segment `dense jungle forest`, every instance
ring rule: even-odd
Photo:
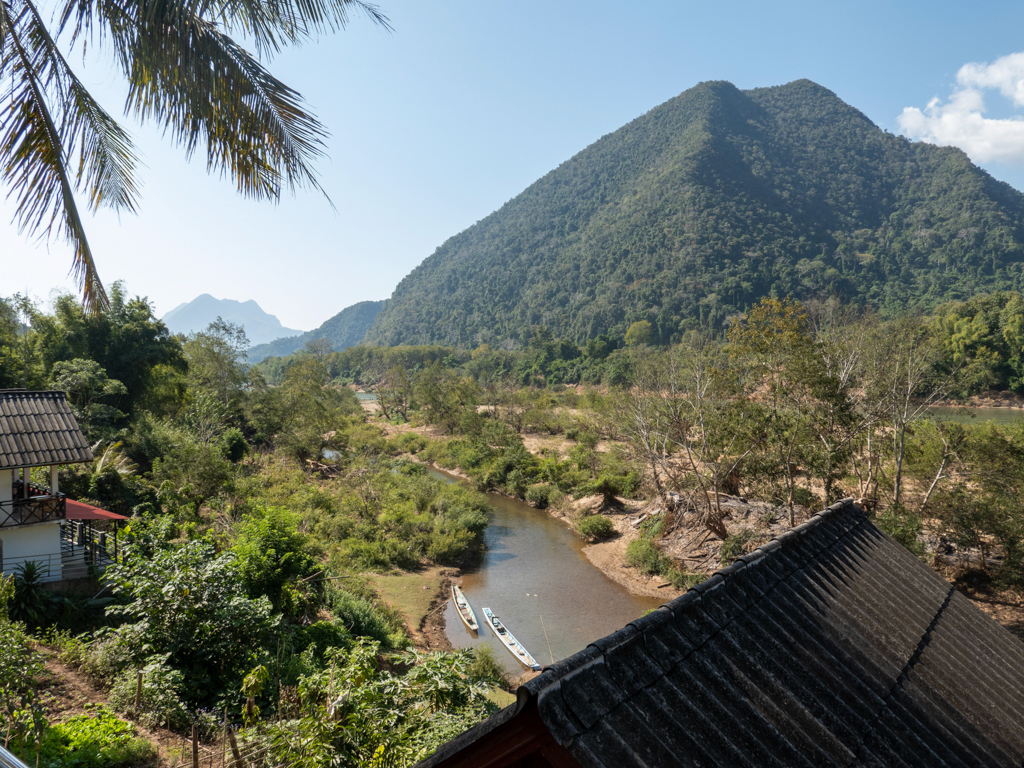
[[[678,343],[686,331],[722,326],[765,296],[809,298],[829,296],[894,317],[909,309],[929,312],[948,300],[966,300],[979,293],[1022,289],[1021,257],[1024,240],[1024,195],[980,170],[959,149],[912,142],[884,131],[830,91],[805,79],[776,87],[742,91],[727,82],[700,83],[587,147],[478,223],[446,241],[400,283],[367,332],[366,341],[382,344],[449,344],[462,347],[522,348],[537,324],[580,344],[604,334],[621,337],[633,322],[648,321],[658,344]]]
[[[124,556],[103,574],[104,592],[50,593],[28,567],[3,582],[0,592],[0,715],[8,744],[40,765],[60,765],[71,743],[89,745],[97,766],[138,765],[155,755],[127,722],[215,740],[228,722],[237,729],[238,749],[277,764],[374,766],[411,764],[495,710],[508,677],[486,652],[416,650],[416,629],[376,588],[379,575],[470,566],[478,556],[488,519],[485,490],[523,499],[535,507],[561,511],[581,537],[595,542],[618,535],[622,505],[657,507],[623,555],[635,570],[685,588],[836,499],[855,495],[888,533],[963,588],[992,594],[1024,591],[1024,421],[1005,426],[935,420],[929,408],[993,391],[1024,394],[1024,296],[1007,290],[942,304],[932,313],[891,317],[838,301],[761,300],[725,326],[689,329],[670,345],[647,319],[579,343],[540,324],[521,347],[363,346],[332,353],[330,342],[313,338],[295,355],[248,364],[244,329],[221,321],[189,336],[171,336],[146,301],[115,285],[108,310],[88,315],[70,295],[44,309],[17,295],[0,302],[0,388],[63,389],[95,451],[94,463],[63,468],[59,483],[67,495],[127,516]],[[43,693],[44,661],[55,659],[93,682],[107,699],[94,718],[56,722]],[[696,568],[680,547],[699,534],[711,559]],[[458,471],[468,482],[445,484],[427,472],[429,464]],[[728,510],[750,499],[762,505],[742,522]]]

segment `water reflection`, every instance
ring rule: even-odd
[[[991,421],[999,425],[1005,425],[1014,423],[1024,417],[1024,410],[1007,408],[980,408],[958,407],[933,407],[928,409],[928,413],[938,420],[970,424],[979,424],[987,421]]]
[[[479,638],[474,638],[462,623],[450,602],[445,613],[448,638],[456,649],[484,643],[492,645],[495,657],[516,674],[523,670],[485,625],[482,608],[490,607],[542,666],[576,653],[590,643],[617,630],[665,601],[632,594],[591,565],[582,551],[584,543],[560,521],[519,501],[488,493],[492,508],[485,536],[487,550],[479,567],[463,575],[462,588],[482,624]]]

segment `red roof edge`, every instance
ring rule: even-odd
[[[91,505],[83,502],[67,499],[66,502],[66,519],[71,520],[110,520],[121,521],[128,520],[129,518]]]

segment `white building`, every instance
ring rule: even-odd
[[[67,499],[58,486],[58,468],[62,465],[93,461],[93,454],[62,392],[46,391],[0,390],[0,572],[8,576],[25,562],[34,561],[42,572],[44,582],[90,575],[92,566],[101,566],[116,556],[116,526],[124,517]],[[107,533],[99,531],[92,523],[98,520],[105,520],[115,527],[108,552]],[[49,480],[48,487],[40,481],[40,474]],[[36,482],[32,482],[32,470],[36,470]]]

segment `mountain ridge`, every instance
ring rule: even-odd
[[[268,357],[289,355],[301,349],[307,343],[324,337],[331,343],[333,351],[342,351],[348,347],[357,345],[363,338],[385,302],[381,300],[359,302],[344,309],[313,330],[302,334],[277,339],[273,341],[251,347],[247,354],[249,362],[256,363]]]
[[[523,343],[533,325],[547,325],[555,334],[579,341],[607,332],[622,334],[632,321],[650,320],[660,342],[670,342],[688,328],[724,323],[764,295],[833,296],[885,310],[912,307],[929,308],[949,298],[965,298],[981,290],[1020,289],[1024,233],[1024,195],[975,167],[961,150],[912,142],[881,130],[868,117],[824,87],[805,79],[784,85],[743,91],[721,80],[699,84],[598,140],[542,177],[484,219],[449,239],[402,280],[366,335],[367,342],[513,346]]]

